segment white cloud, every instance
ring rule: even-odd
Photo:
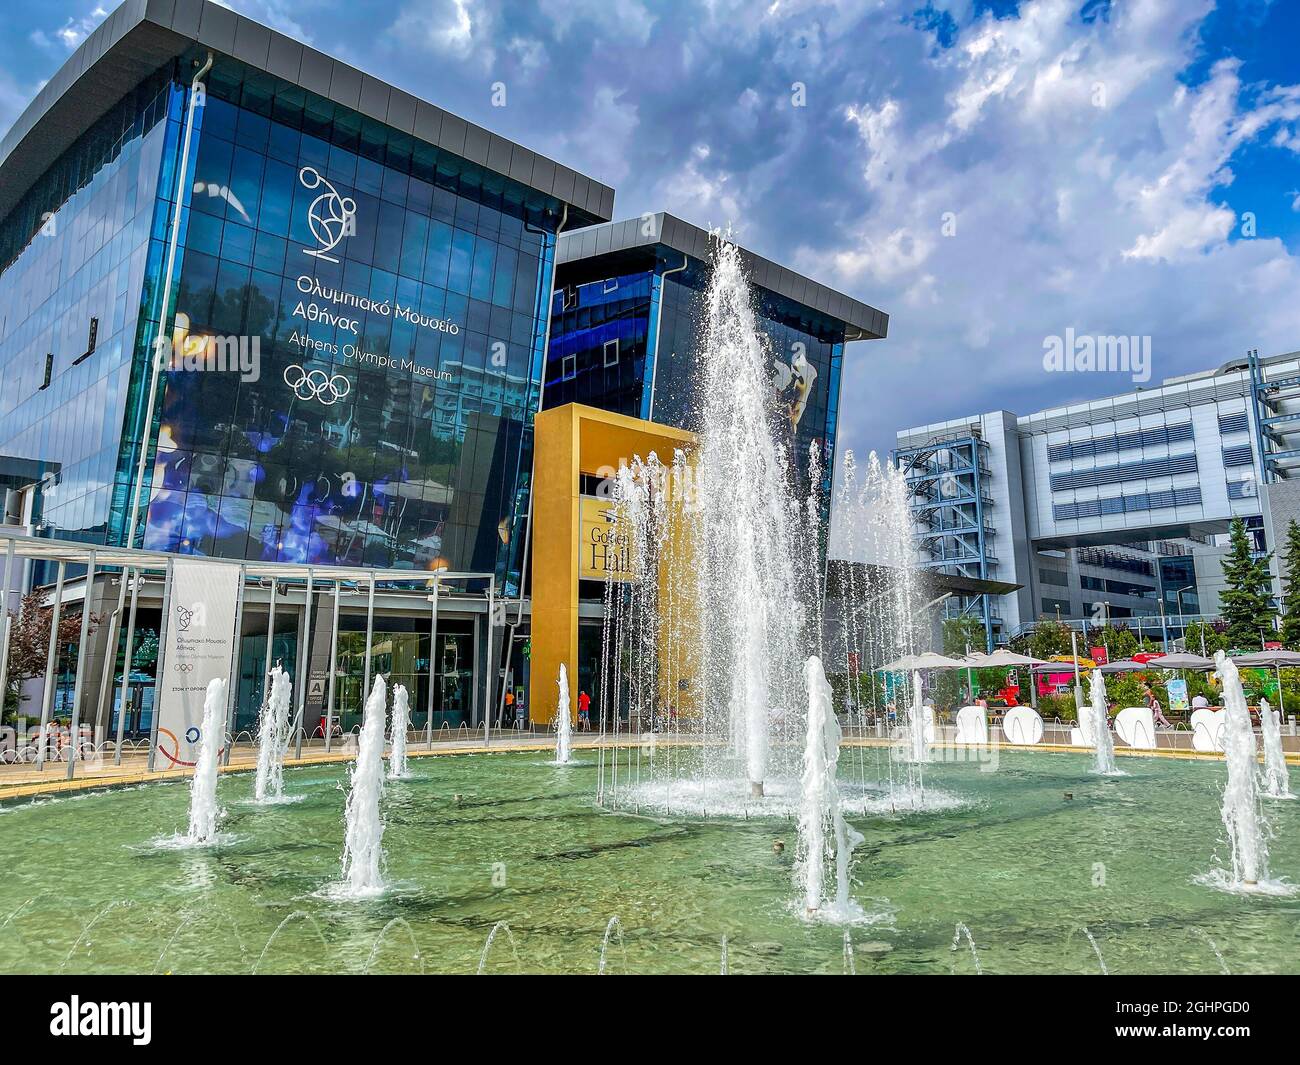
[[[628,175],[632,141],[639,125],[637,107],[613,88],[607,86],[597,89],[587,111],[573,114],[572,131],[559,138],[558,157],[563,158],[581,158],[590,173],[608,184],[616,183]]]
[[[614,30],[620,37],[643,44],[648,40],[656,19],[647,5],[634,0],[540,0],[539,7],[541,12],[553,25],[557,38],[564,39],[576,28],[579,35],[590,36]]]
[[[482,67],[490,67],[497,53],[493,44],[493,23],[486,5],[470,0],[422,0],[404,7],[389,30],[389,36],[398,42],[420,44],[442,57],[455,60],[477,59]]]
[[[1023,2],[1018,17],[985,17],[962,30],[953,48],[923,59],[921,72],[906,54],[843,114],[857,141],[862,207],[830,242],[808,239],[797,259],[806,271],[892,312],[890,340],[854,349],[863,372],[845,374],[846,441],[886,446],[895,429],[1007,406],[1025,413],[1044,405],[1130,388],[1128,380],[1064,381],[1041,371],[1041,338],[1072,326],[1081,332],[1153,335],[1156,378],[1217,364],[1251,346],[1269,352],[1300,347],[1299,261],[1276,239],[1239,239],[1239,212],[1259,206],[1232,203],[1233,158],[1244,145],[1267,142],[1290,149],[1300,111],[1296,87],[1242,85],[1237,62],[1220,61],[1200,83],[1179,77],[1196,57],[1196,31],[1209,3],[1157,0],[1112,7],[1109,23],[1080,24],[1075,2]],[[944,236],[940,225],[946,211],[956,219],[956,234]]]
[[[263,23],[303,43],[312,41],[312,35],[290,11],[293,7],[300,16],[305,8],[311,9],[311,3],[294,3],[294,0],[214,0],[220,4]]]
[[[96,6],[90,13],[80,17],[69,17],[62,26],[48,32],[39,28],[30,32],[28,39],[38,46],[48,51],[73,51],[109,14],[102,6]]]

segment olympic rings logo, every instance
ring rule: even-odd
[[[175,672],[185,673],[189,673],[193,671],[195,667],[193,663],[178,663],[174,665]]]
[[[350,394],[351,385],[347,378],[340,374],[330,375],[319,369],[308,371],[298,364],[290,364],[283,372],[283,380],[294,392],[297,398],[305,401],[315,399],[326,405],[332,405]]]

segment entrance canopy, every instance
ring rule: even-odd
[[[246,577],[306,581],[310,574],[314,580],[376,582],[442,583],[454,581],[492,581],[493,573],[442,570],[437,571],[355,566],[314,565],[273,561],[231,559],[98,545],[30,536],[9,527],[0,526],[0,552],[8,553],[11,545],[16,558],[74,565],[88,565],[93,560],[97,568],[111,567],[165,570],[169,562],[179,559],[191,559],[216,564],[243,568]]]

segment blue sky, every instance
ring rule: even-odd
[[[746,245],[891,313],[890,339],[851,347],[842,408],[843,441],[859,450],[890,447],[896,429],[1002,407],[1019,413],[1130,389],[1128,373],[1049,373],[1043,365],[1044,339],[1066,334],[1151,336],[1152,381],[1220,364],[1254,347],[1266,354],[1300,349],[1300,2],[1290,0],[1038,0],[1034,2],[774,2],[643,3],[638,0],[234,0],[228,5],[615,186],[617,217],[665,208],[703,226],[730,225]],[[79,0],[0,6],[0,125],[6,126],[111,5]],[[493,84],[506,85],[505,107],[492,106]]]

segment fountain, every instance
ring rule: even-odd
[[[291,703],[291,684],[288,673],[276,665],[270,672],[271,686],[269,697],[260,717],[258,735],[258,753],[254,792],[257,803],[279,800],[283,795],[283,763],[287,752],[289,715]]]
[[[1265,757],[1265,768],[1264,791],[1269,798],[1289,799],[1294,797],[1289,787],[1289,775],[1282,746],[1279,713],[1271,709],[1267,701],[1261,698],[1259,710]]]
[[[393,710],[391,728],[391,744],[388,775],[389,779],[400,779],[408,776],[407,757],[407,733],[409,726],[409,699],[406,687],[399,684],[393,687]]]
[[[1260,808],[1257,769],[1257,743],[1237,666],[1223,651],[1215,653],[1216,671],[1222,685],[1225,716],[1223,742],[1228,772],[1228,781],[1224,791],[1221,814],[1232,852],[1231,886],[1243,890],[1256,890],[1268,880],[1268,856],[1267,833]]]
[[[708,707],[720,707],[725,715],[725,730],[752,798],[763,797],[770,776],[794,777],[798,767],[784,759],[799,734],[797,711],[802,700],[802,668],[809,636],[795,560],[805,556],[809,545],[798,543],[799,509],[792,488],[793,456],[784,440],[789,429],[778,431],[780,414],[771,382],[773,358],[757,330],[753,295],[745,278],[738,247],[721,237],[715,242],[713,271],[705,300],[706,321],[701,344],[702,372],[695,412],[698,429],[691,541],[695,556],[694,611],[701,641],[701,676],[708,679]]]
[[[912,677],[912,697],[909,709],[907,732],[907,759],[914,764],[923,764],[929,760],[929,747],[926,736],[926,726],[928,722],[928,715],[924,700],[923,688],[920,673],[914,671]]]
[[[756,325],[753,294],[744,276],[738,249],[725,239],[717,239],[710,285],[702,301],[704,324],[699,343],[699,376],[686,420],[698,439],[694,449],[662,461],[658,455],[632,456],[611,479],[610,522],[627,541],[626,566],[607,581],[599,705],[619,710],[609,721],[615,733],[632,719],[649,735],[691,730],[699,745],[646,761],[621,755],[630,748],[602,743],[596,790],[602,803],[726,816],[796,811],[806,702],[802,673],[805,659],[819,648],[824,524],[820,449],[798,449],[790,408],[772,384],[789,353],[773,350]]]
[[[381,869],[383,855],[381,843],[384,829],[380,808],[383,786],[383,755],[386,709],[386,686],[383,675],[375,676],[371,692],[365,704],[356,760],[351,772],[350,787],[345,810],[345,847],[342,862],[343,883],[341,893],[349,897],[365,897],[380,894],[384,886]]]
[[[1085,710],[1090,716],[1095,754],[1093,772],[1102,775],[1121,775],[1116,766],[1113,742],[1109,726],[1108,702],[1104,676],[1099,669],[1094,669],[1089,676],[1090,694],[1090,701]]]
[[[189,824],[185,842],[195,845],[211,844],[217,840],[217,828],[221,813],[217,804],[218,759],[223,737],[223,723],[226,706],[227,681],[215,677],[209,683],[206,691],[199,743],[194,775],[191,782],[191,796]]]
[[[558,701],[556,721],[557,725],[555,757],[555,764],[560,765],[572,764],[571,749],[571,731],[572,727],[568,678],[566,665],[560,662],[558,677]]]
[[[808,692],[807,736],[803,758],[802,797],[797,829],[799,842],[796,863],[796,882],[800,885],[805,917],[840,921],[861,919],[862,911],[849,897],[852,851],[864,838],[846,823],[841,806],[838,776],[841,730],[833,709],[831,688],[826,679],[821,660],[814,655],[806,662],[806,680]],[[828,905],[823,897],[826,860],[833,853],[836,876],[835,901]]]

